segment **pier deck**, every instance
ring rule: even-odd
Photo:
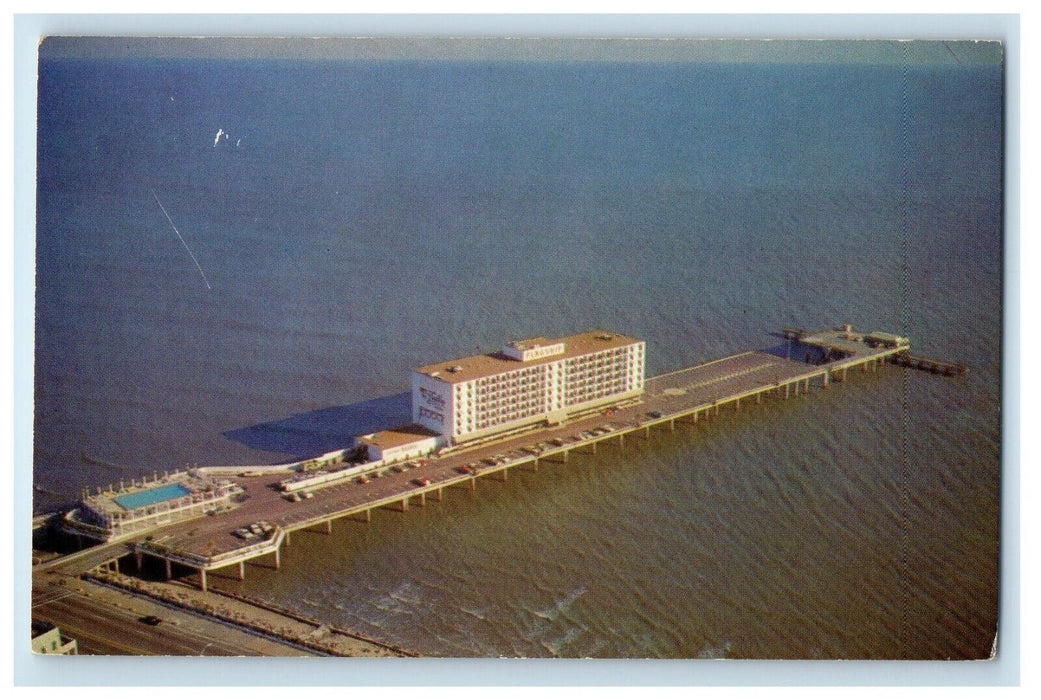
[[[278,477],[259,475],[236,478],[249,498],[236,509],[164,527],[127,545],[129,551],[166,560],[168,574],[172,563],[198,570],[203,588],[206,584],[206,572],[237,565],[240,578],[245,576],[244,562],[270,556],[276,569],[282,545],[290,545],[292,532],[304,529],[331,532],[334,520],[345,518],[369,520],[372,509],[387,508],[403,511],[426,502],[427,497],[442,499],[447,488],[477,489],[477,481],[493,474],[506,481],[509,469],[521,466],[536,470],[542,461],[567,462],[573,452],[595,453],[598,442],[609,440],[624,444],[626,436],[648,437],[652,428],[674,429],[677,421],[697,422],[699,418],[718,414],[723,407],[739,411],[743,400],[761,402],[766,395],[782,399],[809,391],[812,381],[826,388],[831,381],[844,379],[850,369],[872,370],[908,348],[906,341],[882,344],[840,331],[787,336],[798,343],[789,352],[796,360],[761,351],[747,352],[646,379],[644,395],[630,405],[570,420],[566,425],[534,429],[524,434],[469,448],[463,447],[427,461],[423,466],[399,473],[386,466],[368,484],[346,479],[313,491],[313,498],[295,502],[287,501],[277,486]],[[265,540],[244,542],[233,534],[235,529],[260,521],[271,523],[276,528]],[[473,474],[459,471],[467,465],[476,469]]]
[[[813,382],[826,389],[832,381],[843,381],[850,370],[874,371],[885,362],[949,375],[947,368],[963,366],[910,356],[908,339],[885,333],[854,334],[848,328],[812,333],[799,329],[785,329],[785,357],[765,351],[750,351],[646,379],[644,394],[625,405],[572,418],[564,426],[534,427],[526,432],[479,445],[461,446],[429,459],[419,467],[403,471],[391,466],[375,467],[367,484],[348,478],[315,488],[312,497],[295,502],[287,501],[277,482],[285,475],[248,470],[234,480],[244,489],[245,500],[233,509],[159,527],[145,533],[35,566],[34,571],[54,569],[70,573],[99,566],[119,568],[119,559],[133,552],[139,568],[144,557],[163,559],[169,578],[174,564],[196,570],[205,591],[208,572],[237,565],[239,578],[245,577],[245,562],[268,557],[277,569],[282,546],[290,544],[292,533],[303,529],[332,533],[333,521],[344,518],[370,520],[373,508],[407,511],[410,506],[423,506],[429,496],[441,500],[449,488],[476,490],[478,481],[493,475],[506,482],[509,470],[520,466],[537,472],[540,462],[568,462],[570,454],[595,453],[599,442],[616,440],[623,447],[626,437],[647,438],[654,427],[674,430],[678,421],[693,423],[726,410],[740,410],[743,401],[762,403],[765,396],[783,400],[809,391]],[[233,531],[263,521],[272,524],[273,530],[259,539],[244,542]]]

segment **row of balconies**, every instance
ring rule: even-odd
[[[628,363],[604,363],[606,364],[569,369],[567,376],[569,380],[577,376],[596,375],[602,375],[608,372],[614,371],[625,372],[632,371],[633,367]]]
[[[469,386],[477,385],[478,387],[504,380],[502,378],[519,379],[526,377],[536,377],[544,375],[544,367],[541,366],[536,368],[531,368],[512,372],[505,374],[501,374],[477,379]]]
[[[493,405],[501,401],[515,402],[519,395],[544,396],[548,390],[551,394],[555,388],[557,392],[564,391],[565,383],[559,375],[555,380],[548,382],[541,378],[528,380],[514,379],[481,386],[474,390],[471,385],[467,385],[465,393],[460,390],[457,394],[458,401],[462,402],[464,398],[470,403],[475,403]],[[630,377],[634,368],[627,362],[602,362],[570,370],[566,384],[568,390],[585,387],[592,383],[615,382]]]
[[[499,400],[514,400],[528,396],[543,396],[547,391],[552,391],[554,387],[539,386],[541,387],[530,387],[506,388],[477,395],[476,397],[469,395],[465,397],[470,403],[486,403]],[[559,391],[563,388],[559,386],[555,389]]]
[[[470,410],[482,410],[497,409],[501,407],[514,407],[519,405],[542,404],[547,396],[546,388],[542,387],[542,391],[529,391],[522,394],[504,392],[495,392],[476,402],[467,402],[474,408]],[[601,375],[594,378],[582,379],[567,383],[567,395],[587,391],[590,387],[620,390],[624,389],[629,383],[631,376],[628,372],[615,372],[609,375]],[[550,386],[549,396],[565,393],[561,390],[554,392]]]
[[[570,367],[601,361],[615,361],[620,360],[624,361],[634,357],[642,357],[642,350],[632,350],[631,346],[628,348],[621,348],[613,350],[605,351],[591,355],[585,355],[567,360],[566,365]]]
[[[490,418],[494,418],[501,415],[519,412],[526,412],[530,413],[537,412],[544,407],[544,402],[540,401],[536,402],[526,402],[519,404],[516,403],[478,411],[474,412],[473,416],[478,419],[486,417]]]
[[[594,384],[607,384],[625,379],[630,376],[628,373],[613,373],[609,375],[602,375],[577,379],[568,383],[567,388],[572,388],[576,386]]]
[[[513,382],[506,382],[482,389],[475,392],[469,391],[465,392],[469,397],[475,394],[479,396],[485,395],[506,390],[527,389],[540,389],[546,386],[546,382],[542,381],[520,382],[515,381]],[[559,379],[557,383],[561,383]]]
[[[568,383],[569,388],[576,385],[595,383],[601,383],[605,381],[610,381],[615,380],[629,376],[629,372],[617,371],[607,373],[602,373],[594,375],[583,375],[570,379]]]
[[[535,411],[517,412],[485,417],[474,422],[469,422],[465,421],[460,424],[460,432],[466,433],[502,424],[521,419],[542,413],[542,410],[533,410]]]
[[[575,402],[575,397],[590,396],[596,395],[600,396],[624,392],[631,387],[630,382],[620,381],[608,385],[600,384],[588,387],[576,387],[565,394],[567,402],[570,404]]]

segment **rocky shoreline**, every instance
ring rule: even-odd
[[[339,628],[272,604],[228,592],[211,590],[204,592],[177,582],[152,582],[108,571],[102,571],[83,577],[97,583],[118,588],[132,594],[146,596],[164,604],[254,632],[318,654],[342,657],[419,657],[418,653],[393,644],[382,642],[363,634]]]

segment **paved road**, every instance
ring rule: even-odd
[[[89,655],[261,656],[309,656],[306,652],[259,636],[181,611],[173,610],[152,601],[69,579],[62,585],[56,585],[57,577],[50,577],[33,588],[32,618],[48,621],[60,627],[63,636],[77,640],[79,654]],[[150,626],[138,620],[146,615],[153,615],[164,620],[157,626]]]

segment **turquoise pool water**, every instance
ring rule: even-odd
[[[115,502],[127,510],[133,510],[145,506],[191,494],[190,490],[182,484],[175,483],[148,490],[114,498]]]

